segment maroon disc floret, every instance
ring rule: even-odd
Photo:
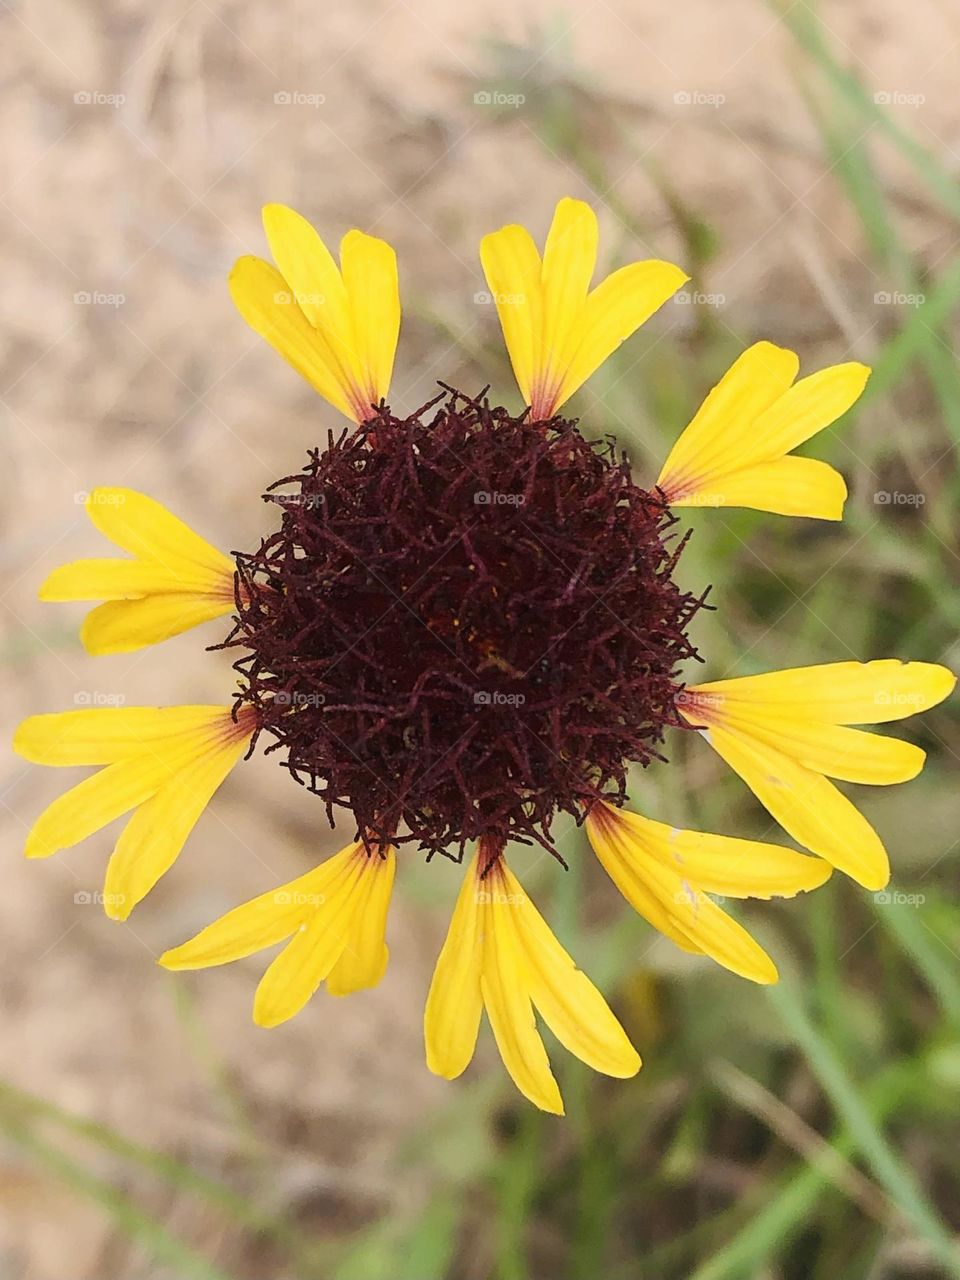
[[[291,773],[333,809],[344,806],[370,843],[416,841],[424,850],[461,856],[467,841],[535,840],[554,850],[549,830],[559,810],[578,818],[597,797],[623,803],[628,765],[656,758],[666,725],[682,726],[674,706],[682,689],[677,664],[698,656],[685,631],[705,598],[681,591],[672,578],[683,544],[660,494],[639,489],[612,441],[590,442],[571,420],[532,422],[451,391],[403,420],[382,407],[376,418],[312,451],[303,473],[278,481],[264,497],[281,511],[280,526],[251,554],[237,553],[237,624],[225,644],[249,650],[237,663],[242,694]]]

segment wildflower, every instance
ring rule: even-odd
[[[955,685],[951,672],[930,663],[846,662],[686,686],[680,667],[699,658],[688,631],[707,594],[679,586],[678,507],[741,506],[795,516],[840,519],[847,489],[831,466],[791,453],[851,408],[869,376],[862,364],[844,363],[797,380],[798,357],[765,341],[748,348],[711,393],[667,458],[657,483],[642,489],[613,442],[591,442],[558,411],[590,374],[686,281],[679,268],[658,260],[630,264],[592,287],[598,248],[597,217],[582,201],[561,200],[541,255],[525,229],[510,225],[484,238],[480,255],[526,409],[521,415],[449,388],[408,417],[395,416],[387,404],[400,318],[396,257],[386,243],[353,230],[341,242],[339,267],[309,223],[286,207],[269,205],[263,219],[276,267],[250,256],[236,263],[229,285],[240,314],[352,424],[266,493],[277,521],[258,547],[227,559],[151,499],[125,489],[95,489],[86,506],[93,522],[131,558],[80,561],[55,571],[40,590],[44,599],[99,601],[80,632],[91,653],[131,652],[230,613],[234,622],[219,647],[236,656],[232,707],[94,708],[27,719],[15,747],[38,764],[103,766],[46,810],[28,837],[27,854],[39,857],[75,843],[132,810],[107,868],[108,909],[121,919],[172,864],[199,815],[231,768],[263,738],[294,778],[323,801],[330,821],[348,811],[352,843],[300,878],[237,908],[161,958],[170,969],[227,963],[285,940],[256,992],[254,1018],[269,1027],[296,1014],[323,981],[332,995],[376,985],[387,966],[385,932],[396,863],[415,849],[469,863],[426,1005],[425,1038],[430,1069],[452,1079],[470,1063],[485,1009],[505,1065],[521,1092],[545,1110],[563,1112],[534,1010],[571,1053],[615,1078],[635,1074],[641,1061],[602,996],[561,947],[505,860],[507,843],[535,844],[555,855],[559,815],[584,825],[600,863],[629,902],[672,941],[760,984],[777,980],[774,962],[714,898],[783,898],[822,885],[835,866],[872,890],[885,885],[890,869],[879,836],[829,779],[882,785],[912,778],[924,761],[919,747],[849,727],[897,720],[938,703]],[[699,731],[808,854],[775,845],[669,827],[627,809],[627,767],[661,760],[668,732]]]

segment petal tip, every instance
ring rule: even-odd
[[[875,871],[866,871],[855,877],[856,882],[869,891],[875,893],[883,891],[889,884],[891,877],[891,872],[889,861],[885,859],[884,865],[877,867]]]
[[[283,222],[291,220],[306,221],[299,213],[291,207],[280,202],[268,202],[261,207],[261,218],[262,224],[269,240],[272,228]]]
[[[262,1008],[255,1005],[253,1013],[253,1020],[256,1026],[268,1030],[276,1027],[287,1021],[290,1015],[276,1010]]]
[[[14,731],[11,743],[13,751],[18,755],[32,763],[41,763],[33,754],[30,744],[31,731],[35,726],[36,716],[31,716],[20,723]]]
[[[27,839],[24,848],[24,857],[31,860],[42,859],[52,856],[60,851],[59,847],[53,847],[46,843],[36,838],[31,834]]]
[[[37,598],[40,602],[49,603],[62,602],[62,598],[59,592],[55,590],[52,584],[54,583],[59,570],[55,569],[48,574],[44,579],[37,590]]]
[[[242,277],[252,269],[258,269],[264,265],[269,267],[269,263],[256,255],[246,254],[239,257],[235,260],[228,274],[228,284],[232,289],[239,286]]]
[[[632,1078],[638,1074],[643,1065],[641,1057],[631,1045],[629,1054],[624,1052],[617,1063],[609,1063],[605,1074],[618,1079],[627,1079]]]

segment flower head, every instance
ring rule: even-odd
[[[579,818],[586,803],[605,794],[623,798],[628,763],[646,764],[659,753],[666,727],[678,725],[679,663],[697,656],[685,632],[703,599],[679,588],[673,579],[683,542],[660,495],[640,489],[611,445],[590,444],[571,421],[531,423],[455,394],[401,421],[385,410],[313,455],[303,473],[271,492],[279,525],[255,553],[238,555],[239,621],[229,644],[247,652],[237,662],[243,703],[278,747],[287,768],[329,804],[349,807],[360,829],[381,839],[461,856],[468,841],[528,839],[552,848],[549,828],[560,810]]]
[[[536,1023],[538,1014],[567,1049],[607,1076],[631,1077],[641,1062],[603,997],[554,937],[505,860],[507,842],[537,844],[555,853],[558,823],[582,822],[600,863],[629,902],[675,944],[760,984],[777,980],[774,962],[715,899],[788,897],[823,884],[835,866],[871,889],[885,885],[890,867],[879,837],[831,780],[884,785],[913,777],[924,761],[918,747],[849,727],[890,721],[932,707],[954,688],[953,673],[929,663],[847,662],[689,685],[683,664],[701,660],[687,632],[707,592],[682,585],[680,507],[738,505],[781,514],[839,519],[847,491],[842,476],[825,464],[790,452],[841,417],[862,392],[868,370],[842,363],[796,381],[798,357],[763,341],[745,352],[709,396],[646,489],[612,441],[598,443],[557,411],[604,360],[687,279],[669,262],[634,262],[592,285],[598,250],[597,217],[582,201],[560,201],[541,256],[525,229],[509,225],[484,238],[480,254],[526,409],[518,418],[486,398],[445,389],[434,401],[403,417],[387,405],[400,318],[395,254],[383,241],[353,230],[342,239],[339,267],[313,228],[289,208],[268,205],[263,220],[276,267],[251,256],[236,263],[229,285],[239,311],[353,426],[310,452],[306,466],[271,486],[274,531],[231,561],[153,500],[128,489],[96,489],[87,504],[92,521],[128,558],[77,561],[53,572],[40,590],[46,600],[99,602],[81,629],[91,653],[127,653],[231,613],[233,627],[217,647],[233,655],[237,678],[232,707],[107,708],[30,717],[18,730],[14,747],[36,763],[101,767],[46,809],[28,836],[27,854],[41,857],[78,842],[132,810],[107,867],[108,912],[122,919],[172,865],[204,808],[237,761],[259,744],[323,802],[331,822],[347,822],[352,842],[325,863],[239,907],[161,957],[170,969],[225,964],[284,941],[256,991],[254,1018],[270,1027],[296,1014],[323,982],[334,995],[376,985],[387,966],[387,914],[400,858],[441,852],[458,861],[475,845],[426,1003],[427,1064],[452,1079],[472,1060],[484,1009],[506,1067],[521,1092],[548,1112],[563,1106]],[[669,734],[698,730],[806,852],[669,826],[627,809],[628,768],[663,761]]]

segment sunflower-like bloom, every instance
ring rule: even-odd
[[[632,1077],[641,1061],[606,1001],[555,938],[505,860],[509,840],[555,850],[551,827],[561,812],[582,824],[601,865],[630,904],[676,945],[758,984],[776,981],[775,963],[715,899],[784,899],[822,885],[835,867],[871,890],[887,884],[889,861],[877,834],[833,781],[887,785],[914,777],[925,759],[918,746],[851,727],[889,722],[930,708],[952,692],[955,677],[927,662],[841,662],[686,686],[680,668],[700,656],[686,634],[705,597],[678,585],[677,508],[737,505],[785,515],[839,520],[847,492],[842,476],[823,462],[791,454],[853,406],[869,376],[862,364],[844,363],[797,380],[797,355],[760,341],[734,363],[674,445],[655,484],[642,489],[613,445],[592,443],[557,411],[610,354],[687,279],[671,264],[652,260],[624,266],[596,284],[598,220],[582,201],[559,203],[541,256],[525,229],[509,225],[483,238],[481,258],[526,410],[522,415],[451,390],[404,419],[387,407],[400,316],[395,253],[382,241],[353,230],[342,239],[338,266],[311,225],[289,208],[268,205],[263,220],[276,267],[247,256],[232,270],[229,289],[242,316],[356,427],[312,452],[301,474],[270,489],[277,525],[256,550],[227,558],[152,499],[126,488],[95,489],[86,503],[92,523],[128,556],[77,561],[52,572],[40,590],[44,600],[98,602],[80,631],[90,653],[128,653],[229,614],[233,625],[220,647],[240,650],[232,706],[100,708],[30,717],[16,732],[15,749],[37,764],[99,767],[50,806],[29,832],[26,854],[45,857],[132,813],[108,861],[104,903],[121,920],[172,865],[206,805],[232,768],[266,733],[291,774],[354,827],[352,843],[297,879],[236,908],[160,959],[173,970],[224,964],[285,941],[256,990],[254,1019],[268,1027],[294,1016],[323,982],[334,996],[377,985],[387,965],[387,918],[397,862],[412,846],[461,861],[474,846],[426,1003],[427,1065],[444,1078],[460,1076],[472,1059],[484,1010],[512,1080],[535,1105],[558,1114],[564,1108],[537,1025],[538,1014],[565,1048],[608,1077]],[[671,827],[626,808],[627,767],[660,761],[667,733],[699,731],[803,850]]]

